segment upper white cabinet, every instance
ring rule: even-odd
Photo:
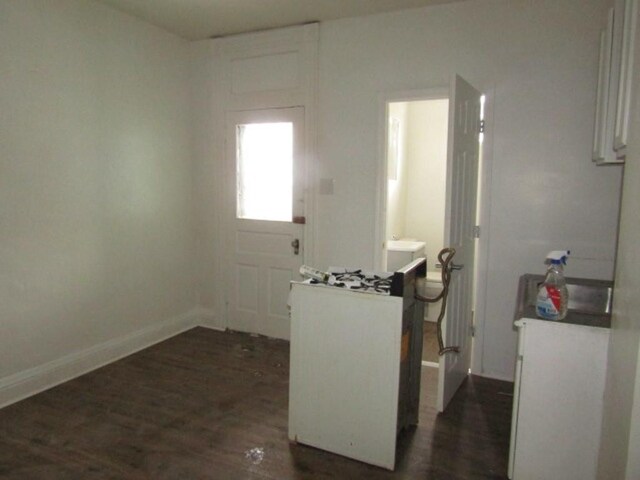
[[[637,0],[615,0],[614,7],[610,9],[606,29],[602,32],[600,42],[600,53],[597,98],[593,151],[592,159],[598,164],[607,164],[624,163],[626,151],[628,116],[631,97],[631,80],[633,65],[633,42],[635,31]]]
[[[592,159],[597,163],[601,163],[617,159],[614,154],[613,145],[613,133],[611,128],[614,123],[610,122],[612,115],[608,115],[609,105],[609,95],[611,79],[611,61],[614,13],[613,8],[608,11],[608,17],[607,28],[601,32],[600,43],[600,51],[597,96],[594,136]]]
[[[631,99],[631,89],[633,68],[634,48],[634,39],[636,30],[637,14],[637,0],[626,0],[625,4],[624,19],[622,33],[621,58],[616,120],[615,125],[614,149],[624,155],[627,143],[628,131],[629,114]]]

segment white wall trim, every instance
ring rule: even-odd
[[[484,343],[487,309],[487,291],[489,283],[490,237],[491,228],[492,186],[495,99],[496,91],[494,84],[484,85],[481,91],[485,95],[484,114],[485,129],[483,143],[480,147],[482,156],[481,167],[479,174],[479,188],[480,192],[478,209],[479,215],[478,221],[481,231],[476,250],[476,271],[475,284],[474,319],[475,335],[471,361],[471,370],[473,374],[510,381],[514,378],[505,378],[501,375],[497,376],[491,374],[484,369]]]
[[[502,372],[485,371],[481,372],[475,372],[472,370],[473,375],[485,378],[507,382],[513,383],[514,381],[513,376],[506,375]]]
[[[195,326],[206,328],[218,331],[224,331],[226,330],[225,326],[220,325],[218,321],[217,316],[214,310],[198,306],[189,312],[194,316],[196,324]]]
[[[199,327],[220,332],[225,332],[228,330],[227,329],[222,327],[208,324],[201,324],[197,326]]]
[[[165,321],[71,354],[8,376],[0,379],[0,408],[4,407],[58,385],[172,337],[201,324],[209,326],[209,321],[212,317],[211,312],[200,308],[194,308],[186,313],[169,319]]]
[[[438,368],[439,368],[439,363],[437,362],[428,361],[422,360],[421,365],[425,367]]]

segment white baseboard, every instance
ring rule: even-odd
[[[439,364],[438,362],[434,362],[422,360],[424,361],[421,362],[422,366],[437,368],[439,368]]]
[[[0,408],[1,408],[70,380],[160,342],[208,321],[207,315],[212,313],[198,307],[184,314],[126,335],[62,357],[49,362],[0,379]]]
[[[480,372],[473,372],[474,375],[483,377],[491,379],[514,383],[512,382],[514,382],[514,378],[515,377],[506,375],[503,373],[491,372],[485,372],[487,371],[479,373]]]
[[[227,330],[228,329],[224,328],[214,325],[212,325],[208,323],[203,323],[205,324],[198,324],[198,326],[204,328],[216,331],[222,332],[226,332]]]
[[[214,310],[202,307],[195,307],[192,311],[197,318],[197,325],[206,328],[219,331],[225,331],[226,329],[224,325],[220,325]]]

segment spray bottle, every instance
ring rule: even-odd
[[[568,250],[553,251],[548,254],[545,262],[548,266],[547,272],[544,281],[539,288],[536,301],[536,312],[539,317],[549,320],[560,320],[564,319],[567,313],[568,299],[568,292],[564,275],[563,269],[570,251]]]

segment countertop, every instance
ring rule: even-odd
[[[593,327],[606,328],[611,328],[611,312],[613,285],[612,281],[570,277],[566,278],[569,297],[568,302],[568,312],[564,320],[548,320],[537,317],[535,305],[539,285],[544,281],[544,275],[526,274],[520,277],[515,318],[516,321],[526,318],[552,322]]]
[[[563,320],[549,320],[537,317],[535,306],[526,306],[523,311],[522,316],[518,319],[527,318],[534,319],[542,321],[546,321],[554,323],[561,323],[593,327],[606,328],[611,328],[611,314],[590,314],[569,310],[566,316]]]

